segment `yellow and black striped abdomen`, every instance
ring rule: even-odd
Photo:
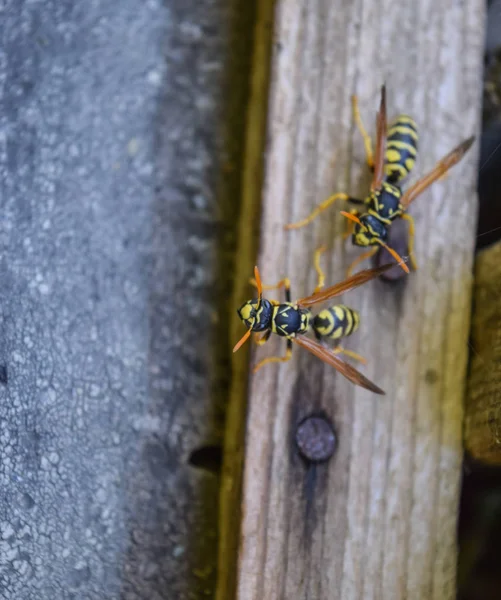
[[[313,330],[318,338],[322,338],[339,339],[347,336],[356,331],[359,325],[359,313],[344,305],[336,305],[322,311],[314,317],[313,324]]]
[[[385,157],[385,178],[391,183],[397,183],[404,179],[410,172],[414,166],[416,161],[418,145],[418,135],[416,123],[412,118],[406,115],[399,115],[391,124],[388,129]]]

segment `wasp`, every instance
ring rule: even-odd
[[[382,390],[351,365],[339,358],[336,354],[343,353],[365,363],[363,358],[356,354],[339,346],[331,349],[321,344],[320,341],[330,339],[337,341],[350,335],[357,330],[360,320],[358,312],[344,305],[335,305],[323,310],[313,317],[310,307],[328,300],[357,287],[377,277],[395,265],[391,263],[379,267],[365,270],[331,287],[323,288],[323,275],[318,267],[319,283],[313,295],[291,302],[291,293],[290,282],[287,277],[274,286],[262,286],[258,268],[254,268],[255,282],[259,296],[244,303],[237,311],[240,318],[248,330],[234,347],[234,353],[247,341],[252,332],[264,332],[263,336],[257,340],[258,346],[266,343],[273,333],[287,340],[286,356],[264,358],[254,367],[254,373],[267,363],[289,361],[292,354],[293,343],[298,344],[337,370],[353,383],[378,394],[385,394]],[[283,287],[285,291],[285,303],[263,298],[264,287],[270,289]],[[313,331],[317,341],[307,338],[304,334]]]
[[[374,255],[380,247],[386,248],[406,272],[410,272],[407,265],[387,243],[390,226],[395,219],[400,218],[406,220],[409,225],[409,257],[412,268],[416,271],[417,267],[414,255],[414,220],[407,212],[411,203],[433,183],[446,175],[449,170],[460,161],[474,142],[474,136],[467,138],[435,164],[432,170],[403,192],[402,183],[414,167],[417,155],[418,143],[417,125],[412,118],[405,114],[399,115],[387,128],[386,105],[386,92],[384,84],[381,89],[381,100],[376,122],[376,150],[374,159],[371,139],[366,131],[361,118],[356,96],[352,97],[353,112],[356,124],[363,138],[367,163],[373,174],[369,195],[363,200],[352,197],[345,193],[335,193],[315,208],[309,216],[299,222],[286,225],[285,229],[295,229],[305,226],[338,199],[365,206],[365,213],[352,208],[351,212],[341,211],[343,215],[351,221],[346,237],[351,237],[353,245],[372,248],[359,256],[349,267],[347,275],[351,274],[355,266]]]

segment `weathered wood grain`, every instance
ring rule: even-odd
[[[382,399],[355,387],[298,348],[289,364],[268,366],[251,379],[246,438],[237,591],[238,600],[316,598],[449,599],[455,594],[457,500],[462,452],[461,434],[476,213],[475,177],[476,145],[446,180],[438,183],[411,207],[417,226],[416,249],[419,270],[395,287],[376,282],[346,296],[345,301],[362,312],[362,328],[347,345],[369,358],[366,374],[387,391]],[[387,82],[389,118],[402,111],[414,115],[420,130],[420,155],[414,176],[420,175],[462,139],[477,131],[480,100],[484,5],[478,0],[392,3],[379,0],[346,2],[283,0],[277,4],[274,41],[259,265],[266,283],[290,275],[296,298],[311,291],[315,283],[311,264],[313,249],[323,242],[332,242],[326,261],[329,283],[342,279],[347,265],[361,251],[341,242],[343,205],[331,209],[310,228],[284,233],[283,224],[306,216],[312,206],[336,190],[362,195],[369,184],[362,143],[352,121],[350,95],[357,92],[365,122],[373,135],[380,84]],[[304,415],[323,410],[333,421],[338,437],[337,453],[327,464],[307,467],[298,456],[293,443],[295,427]],[[284,349],[274,340],[257,354]]]
[[[501,291],[501,242],[478,253],[475,264],[474,308],[472,326],[472,349],[467,400],[465,414],[465,447],[472,458],[486,464],[501,465],[501,305],[500,301]]]

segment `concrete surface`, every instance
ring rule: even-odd
[[[210,395],[214,355],[210,348],[217,319],[214,263],[224,225],[216,196],[218,161],[221,154],[221,89],[228,38],[228,13],[225,0],[147,0],[138,3],[131,0],[1,0],[0,5],[0,192],[1,196],[0,259],[0,597],[12,600],[175,599],[212,596],[216,555],[217,465],[198,469],[188,464],[191,451],[207,443],[219,444],[221,421]]]

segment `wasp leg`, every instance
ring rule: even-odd
[[[408,234],[409,232],[409,237],[408,246],[409,256],[411,264],[413,270],[417,270],[417,265],[414,254],[414,243],[415,233],[414,220],[412,216],[407,213],[402,213],[401,218],[407,221],[409,225]]]
[[[317,292],[324,287],[325,283],[325,275],[320,265],[320,257],[322,253],[326,250],[326,246],[323,245],[317,249],[314,254],[314,267],[317,273],[318,277],[318,282],[317,286],[314,291],[315,294]]]
[[[261,337],[255,341],[258,346],[261,346],[265,344],[269,339],[271,335],[272,331],[271,329],[267,331]]]
[[[336,193],[328,198],[317,206],[310,214],[309,216],[302,220],[295,223],[291,223],[284,226],[285,230],[291,229],[295,229],[300,228],[308,224],[314,220],[318,215],[329,207],[333,203],[338,200],[348,201],[351,198],[345,193]]]
[[[257,364],[253,369],[253,373],[255,373],[262,367],[266,364],[270,363],[285,362],[289,361],[292,355],[292,340],[287,338],[287,348],[285,356],[281,357],[276,356],[268,357],[263,359],[259,362]]]
[[[273,285],[268,285],[262,284],[262,288],[263,290],[267,290],[278,289],[282,287],[289,287],[290,289],[290,280],[287,278],[285,278]],[[257,288],[257,284],[255,279],[250,277],[249,282],[252,286]]]
[[[272,285],[262,285],[262,290],[270,290],[274,289],[285,288],[286,302],[290,302],[290,282],[289,278],[285,278],[281,280],[276,284]],[[257,287],[256,279],[252,278],[248,282],[255,287]],[[277,302],[269,300],[272,304]]]
[[[346,274],[346,278],[350,277],[353,271],[353,270],[357,265],[365,260],[370,258],[375,255],[379,248],[375,247],[362,254],[354,260],[348,268]]]
[[[340,346],[336,346],[333,350],[334,355],[335,354],[339,354],[341,353],[363,364],[367,364],[367,363],[366,359],[357,353],[345,349]]]
[[[366,156],[366,160],[370,170],[373,171],[374,169],[374,160],[372,148],[372,143],[371,138],[368,134],[363,123],[360,113],[357,96],[353,94],[352,99],[352,106],[353,114],[356,125],[359,130],[361,134],[363,139]]]

